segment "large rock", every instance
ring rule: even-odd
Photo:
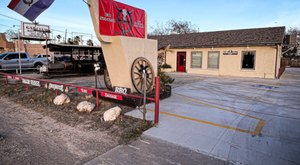
[[[62,105],[66,103],[70,103],[70,98],[66,95],[62,93],[61,95],[56,96],[54,100],[53,101],[54,104],[57,105]]]
[[[80,112],[89,112],[89,113],[95,108],[95,104],[92,103],[87,101],[82,101],[84,102],[80,102],[77,106],[77,110]]]
[[[115,107],[110,109],[104,112],[103,117],[104,121],[112,121],[116,120],[118,116],[119,116],[121,112],[121,108],[117,106]]]

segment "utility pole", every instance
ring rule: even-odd
[[[67,40],[67,29],[65,29],[65,45],[67,42],[66,43]]]
[[[18,47],[19,61],[19,68],[20,72],[18,73],[22,74],[21,60],[21,53],[20,50],[21,52],[20,48],[21,50],[20,46],[21,48],[20,41],[20,28],[18,28]],[[14,28],[16,25],[13,25]]]

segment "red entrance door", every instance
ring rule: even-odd
[[[178,52],[177,55],[177,72],[185,72],[186,70],[186,52]]]

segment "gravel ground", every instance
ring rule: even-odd
[[[80,164],[94,157],[103,153],[120,144],[125,144],[140,136],[142,132],[152,126],[151,122],[145,121],[122,115],[125,113],[132,110],[133,108],[102,100],[99,102],[99,107],[90,113],[83,113],[77,112],[76,107],[79,102],[84,101],[89,101],[95,103],[95,98],[74,92],[70,91],[67,95],[71,98],[71,103],[61,106],[57,106],[52,103],[56,92],[40,88],[30,86],[30,91],[26,92],[25,86],[17,82],[11,81],[7,86],[2,79],[0,82],[0,132],[0,164]],[[123,110],[121,115],[115,122],[105,122],[101,120],[103,113],[108,109],[115,106],[120,106]]]

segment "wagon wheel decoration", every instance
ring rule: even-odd
[[[106,89],[112,90],[113,89],[109,75],[108,71],[106,68],[104,71],[104,80],[105,86],[108,88]]]
[[[143,87],[144,81],[143,74],[144,70],[146,74],[146,91],[147,93],[151,91],[153,87],[154,77],[154,71],[150,63],[146,58],[140,57],[133,62],[131,70],[131,76],[134,87],[139,93],[143,93]]]

